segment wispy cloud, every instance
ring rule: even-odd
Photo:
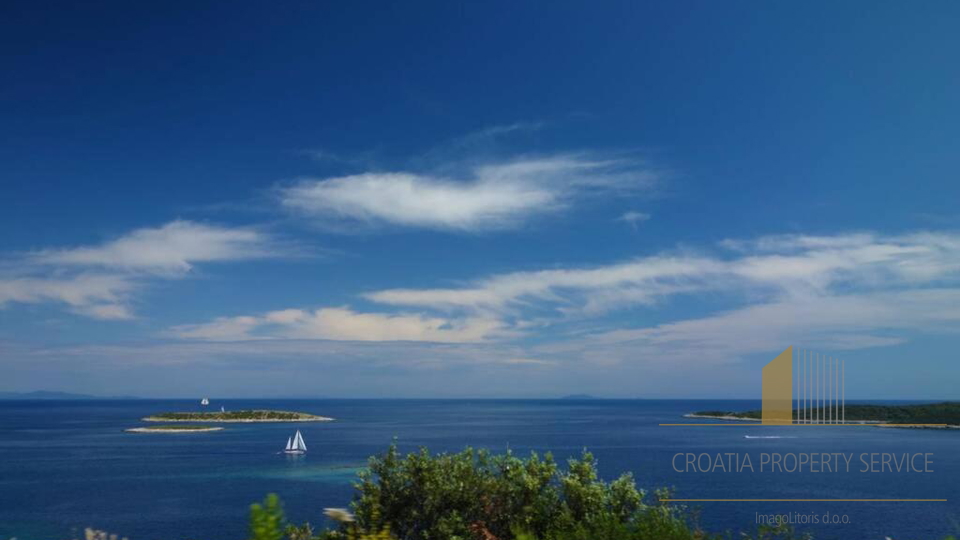
[[[960,289],[936,289],[865,293],[787,299],[747,306],[700,318],[688,319],[646,327],[611,330],[559,341],[536,349],[537,354],[562,357],[573,356],[606,364],[632,362],[638,360],[702,365],[735,361],[747,355],[781,350],[786,344],[798,344],[833,351],[871,348],[901,344],[916,334],[947,334],[960,332]]]
[[[495,275],[458,288],[420,289],[388,289],[365,294],[366,298],[382,304],[452,311],[456,310],[507,313],[527,309],[534,304],[542,308],[546,306],[563,313],[590,312],[631,304],[654,304],[675,295],[712,291],[740,294],[753,300],[811,296],[836,293],[838,288],[878,289],[927,285],[960,277],[960,237],[947,233],[917,233],[891,237],[868,234],[825,236],[775,236],[746,241],[724,241],[720,252],[708,249],[661,254],[598,267],[558,269]]]
[[[431,163],[442,164],[464,160],[474,161],[480,159],[490,159],[502,151],[503,147],[523,136],[528,136],[539,131],[545,126],[545,122],[517,122],[510,124],[488,126],[455,138],[431,149],[416,161]]]
[[[627,211],[618,218],[619,221],[622,221],[628,224],[635,229],[637,228],[639,224],[649,220],[651,218],[650,214],[637,211]]]
[[[36,264],[65,266],[94,267],[135,271],[188,272],[195,263],[259,258],[268,256],[276,251],[276,246],[272,246],[268,236],[254,229],[222,227],[187,221],[177,220],[156,228],[144,228],[135,230],[111,241],[99,245],[38,251],[30,255],[29,261]]]
[[[657,173],[637,162],[623,159],[604,159],[574,154],[521,159],[473,166],[460,177],[402,172],[373,172],[326,179],[308,179],[279,190],[280,202],[285,208],[321,222],[335,223],[343,220],[371,225],[392,225],[453,231],[476,231],[516,227],[531,217],[568,208],[584,197],[615,191],[629,193],[650,189],[658,178]]]
[[[67,305],[72,312],[100,319],[128,319],[133,317],[130,301],[133,293],[153,279],[183,277],[198,263],[252,259],[281,255],[284,251],[271,236],[254,229],[225,227],[178,220],[159,227],[138,229],[99,245],[39,250],[23,255],[9,255],[12,269],[0,274],[0,308],[16,303],[58,303]]]
[[[313,311],[290,309],[275,311],[256,316],[221,317],[207,323],[177,326],[171,329],[171,334],[179,338],[212,341],[238,341],[258,339],[307,339],[349,341],[414,341],[444,343],[461,343],[480,342],[495,336],[502,337],[506,333],[503,323],[495,319],[479,317],[455,318],[432,317],[416,314],[359,313],[347,307],[317,309]]]
[[[960,314],[953,301],[960,296],[960,289],[954,289],[960,276],[960,238],[950,233],[919,233],[891,237],[865,233],[828,236],[773,236],[744,241],[723,241],[719,248],[665,253],[604,266],[519,272],[490,276],[459,288],[382,290],[366,294],[366,300],[418,312],[396,314],[355,312],[347,308],[293,309],[252,316],[229,317],[173,329],[178,337],[203,340],[296,339],[371,341],[417,341],[447,343],[500,342],[532,337],[544,342],[532,357],[547,360],[550,354],[579,349],[587,358],[608,360],[630,356],[624,345],[669,357],[695,357],[709,350],[714,359],[775,348],[775,344],[804,336],[816,338],[834,348],[874,347],[902,342],[902,331],[948,331]],[[652,312],[675,297],[705,295],[722,298],[734,308],[707,317],[638,328],[605,321],[573,336],[549,330],[557,325],[592,321],[613,310],[639,306]]]
[[[380,303],[401,306],[417,306],[449,311],[462,309],[472,311],[510,312],[527,309],[532,305],[569,309],[577,305],[587,306],[608,293],[621,298],[629,298],[638,303],[651,303],[664,296],[703,287],[705,277],[714,274],[719,275],[724,272],[724,263],[714,259],[692,255],[659,255],[641,259],[591,268],[556,269],[495,275],[462,288],[420,289],[390,289],[365,294],[367,299]]]
[[[505,141],[537,132],[544,126],[545,122],[516,122],[509,124],[488,126],[438,144],[420,155],[409,158],[406,162],[418,165],[417,169],[437,167],[443,169],[457,163],[466,162],[474,163],[490,160],[503,153],[504,147],[511,146]],[[384,170],[387,160],[382,148],[377,147],[359,151],[335,151],[328,148],[316,147],[296,151],[296,154],[306,156],[317,162],[340,166],[353,170]]]
[[[363,371],[365,383],[351,391],[388,393],[412,371],[447,370],[457,376],[439,378],[434,393],[442,396],[457,384],[461,395],[484,384],[494,389],[501,378],[516,382],[511,391],[521,393],[530,388],[571,388],[600,392],[690,393],[692,383],[708,394],[722,378],[737,392],[749,392],[738,363],[749,356],[777,351],[791,343],[837,351],[883,347],[905,343],[925,334],[955,334],[960,327],[960,238],[955,234],[926,232],[893,236],[865,233],[824,236],[775,236],[728,242],[694,251],[669,252],[602,266],[491,275],[459,288],[376,292],[369,299],[393,307],[365,311],[346,307],[296,308],[217,318],[207,322],[170,328],[162,342],[115,346],[52,347],[15,355],[23,361],[63,365],[81,357],[85,362],[144,366],[189,365],[209,373],[208,384],[227,368],[254,380],[273,376],[280,383],[291,370],[336,370],[355,375]],[[676,297],[709,298],[702,315],[677,317],[666,306]],[[91,300],[82,294],[74,296],[77,306],[110,306],[110,287]],[[705,376],[692,382],[679,376],[678,365],[696,369]],[[639,317],[608,317],[604,312],[630,307]],[[386,385],[370,391],[370,384]]]
[[[130,277],[116,274],[83,273],[69,277],[0,277],[0,309],[12,303],[41,303],[50,302],[66,304],[73,312],[99,319],[130,319],[132,315],[125,302],[129,293],[135,288],[136,284]]]
[[[588,321],[605,312],[636,305],[652,313],[677,296],[710,296],[734,307],[715,315],[636,328],[622,326],[573,335],[553,335],[554,339],[534,349],[540,356],[574,354],[588,361],[615,362],[646,358],[720,362],[799,341],[834,349],[875,347],[900,343],[919,332],[950,333],[960,321],[960,237],[953,233],[926,232],[892,236],[862,233],[827,236],[784,235],[721,243],[720,249],[658,255],[600,267],[544,270],[496,275],[456,289],[393,289],[369,293],[366,298],[379,303],[461,314],[480,313],[517,322],[537,320],[540,327],[564,321]]]

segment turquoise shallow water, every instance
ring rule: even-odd
[[[322,508],[347,505],[353,492],[351,483],[369,455],[383,450],[393,438],[407,451],[424,444],[434,451],[457,451],[468,445],[516,452],[551,451],[560,459],[576,455],[586,446],[597,456],[602,475],[611,478],[624,471],[632,471],[641,487],[675,486],[679,498],[948,498],[947,503],[702,503],[702,522],[711,530],[753,528],[757,513],[835,514],[847,517],[848,524],[804,525],[819,538],[939,538],[960,531],[960,455],[960,432],[858,428],[658,427],[658,423],[683,422],[682,415],[699,409],[758,409],[758,401],[388,400],[214,400],[212,407],[288,409],[333,416],[337,422],[298,424],[230,424],[225,431],[197,434],[128,434],[122,429],[140,425],[139,418],[158,411],[199,409],[195,401],[132,401],[0,402],[0,538],[15,537],[24,540],[66,538],[90,525],[139,540],[180,539],[238,540],[245,538],[247,508],[271,491],[281,495],[291,520],[323,524]],[[671,457],[678,452],[751,454],[756,469],[759,453],[844,452],[934,453],[933,473],[696,473],[676,473],[671,466]],[[297,427],[301,429],[311,452],[300,458],[276,454]],[[782,439],[744,439],[760,431]]]

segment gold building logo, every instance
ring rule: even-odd
[[[762,425],[831,424],[845,424],[845,364],[841,360],[807,350],[796,349],[790,346],[765,366],[762,371]]]

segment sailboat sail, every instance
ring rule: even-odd
[[[299,430],[295,434],[295,449],[303,451],[307,450],[304,440]]]
[[[306,452],[307,448],[301,432],[298,429],[293,437],[289,437],[284,451],[287,453],[296,454],[301,454]]]

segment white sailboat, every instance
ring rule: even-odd
[[[203,397],[200,403],[200,404],[204,406],[209,405],[209,399],[205,397],[204,399]]]
[[[284,453],[291,454],[302,454],[306,453],[307,449],[306,445],[300,431],[298,429],[293,437],[288,437],[288,441],[284,451]]]

